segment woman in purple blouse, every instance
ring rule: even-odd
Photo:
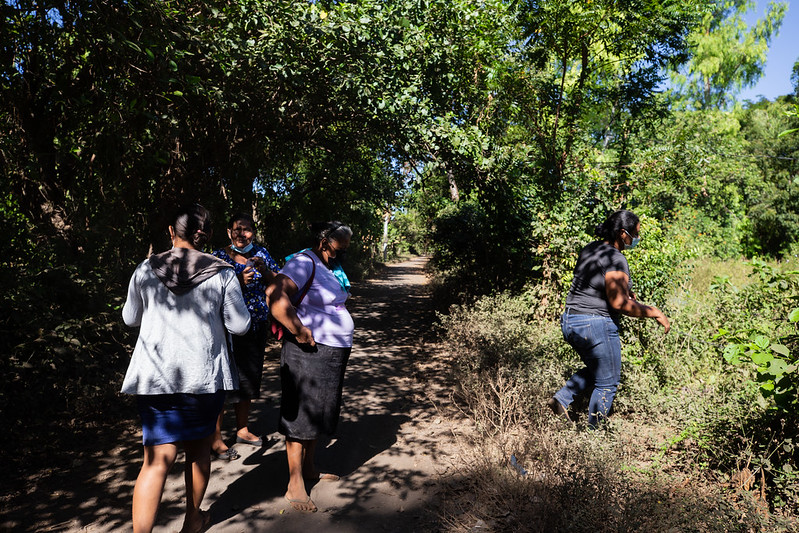
[[[352,346],[354,324],[345,304],[349,294],[349,282],[341,267],[341,259],[351,240],[352,230],[338,221],[313,224],[314,246],[292,256],[267,290],[267,295],[272,314],[288,331],[281,351],[281,398],[279,431],[285,435],[287,456],[290,477],[285,497],[294,509],[303,512],[315,512],[317,508],[306,489],[305,481],[338,480],[338,475],[321,472],[314,465],[315,448],[319,434],[333,435],[340,413],[344,374]]]

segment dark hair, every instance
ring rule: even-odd
[[[630,211],[626,210],[620,210],[613,213],[601,224],[597,226],[595,231],[597,236],[610,242],[614,242],[620,230],[626,230],[631,236],[639,222],[639,217]]]
[[[315,245],[325,239],[337,241],[342,238],[350,238],[353,232],[348,226],[338,221],[330,221],[326,222],[315,222],[311,224],[311,230]]]
[[[243,212],[238,212],[231,217],[228,222],[228,229],[232,229],[233,225],[238,221],[244,221],[250,224],[250,226],[255,230],[255,221],[251,215]]]
[[[200,250],[206,245],[210,238],[211,230],[211,221],[209,212],[202,206],[196,203],[183,205],[176,211],[172,219],[172,226],[176,235],[182,239],[188,241],[196,249]]]

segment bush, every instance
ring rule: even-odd
[[[615,420],[630,419],[670,434],[662,453],[679,454],[670,461],[687,470],[703,467],[723,479],[748,469],[766,484],[765,493],[772,505],[793,513],[797,508],[797,478],[792,466],[796,459],[798,421],[792,412],[773,410],[758,392],[757,369],[725,363],[723,338],[713,338],[722,326],[737,329],[756,327],[762,332],[777,332],[793,325],[784,319],[797,293],[791,272],[764,262],[751,262],[743,268],[736,262],[687,261],[693,255],[678,239],[671,239],[649,218],[642,219],[642,247],[627,253],[640,294],[665,309],[672,320],[672,332],[667,335],[652,320],[624,319],[622,383],[614,404]],[[457,306],[442,320],[447,340],[458,361],[460,396],[480,428],[496,438],[516,425],[530,425],[539,417],[545,400],[582,362],[562,339],[558,322],[540,316],[540,284],[518,294],[507,293],[483,297],[470,306]],[[698,274],[691,285],[691,271]],[[705,272],[717,273],[714,279]]]
[[[446,331],[446,341],[457,356],[458,364],[463,371],[476,373],[503,368],[519,369],[551,359],[553,351],[558,352],[560,330],[550,323],[542,323],[534,320],[535,307],[532,293],[524,292],[517,295],[506,293],[479,298],[474,304],[452,306],[449,314],[440,316],[442,326]]]
[[[23,465],[28,467],[40,460],[52,463],[54,455],[68,449],[62,441],[98,425],[132,416],[135,412],[128,401],[120,398],[119,389],[128,363],[133,331],[122,324],[120,309],[122,303],[121,288],[110,285],[98,277],[80,275],[76,269],[51,268],[31,274],[23,272],[4,293],[4,305],[0,313],[0,334],[9,347],[6,357],[0,358],[0,422],[4,427],[25,428],[20,435],[6,432],[0,442],[2,459],[11,471]],[[36,446],[26,440],[35,439]]]
[[[520,290],[533,274],[534,259],[530,249],[529,223],[518,213],[506,213],[500,218],[475,200],[463,200],[456,204],[449,204],[440,211],[433,223],[432,241],[433,264],[442,277],[447,296],[451,302],[462,302],[472,297],[508,289]]]

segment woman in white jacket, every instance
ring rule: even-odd
[[[144,461],[135,485],[133,497],[133,533],[152,531],[167,475],[177,456],[177,444],[182,442],[186,456],[185,477],[187,505],[182,532],[193,533],[206,529],[210,522],[209,512],[199,510],[210,476],[210,448],[217,416],[222,408],[226,390],[237,389],[237,373],[228,352],[228,334],[243,334],[249,329],[250,319],[234,270],[225,262],[200,251],[210,238],[210,214],[201,206],[194,203],[178,210],[169,228],[173,249],[152,256],[138,266],[130,281],[123,317],[127,325],[141,328],[121,391],[136,396],[143,429]]]

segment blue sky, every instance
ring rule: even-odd
[[[764,74],[756,85],[741,92],[738,96],[739,102],[748,99],[757,101],[761,95],[773,101],[777,96],[793,93],[793,88],[790,81],[791,71],[795,62],[799,59],[799,1],[795,0],[792,3],[788,1],[789,6],[781,27],[779,35],[773,39],[769,51]],[[756,10],[750,11],[746,19],[750,24],[765,13],[768,2],[763,0],[756,0]]]

